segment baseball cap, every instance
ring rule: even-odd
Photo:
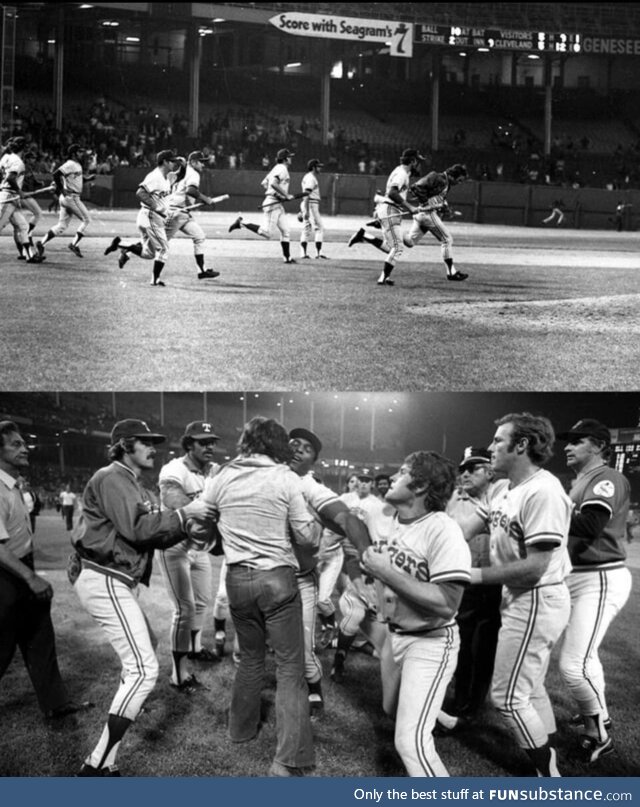
[[[205,159],[204,155],[202,151],[192,151],[188,156],[188,161],[190,162],[195,160],[200,161],[205,161]]]
[[[154,443],[160,443],[165,441],[165,436],[156,433],[152,433],[148,426],[144,421],[135,419],[125,419],[116,423],[111,432],[111,444],[114,445],[121,439],[126,438],[145,438],[150,440]]]
[[[459,164],[454,164],[444,171],[451,176],[456,179],[464,177],[465,179],[468,175],[468,172],[466,166]]]
[[[276,155],[276,160],[281,160],[295,156],[296,154],[285,148],[278,151]]]
[[[156,161],[157,165],[161,165],[163,163],[167,161],[176,161],[176,156],[172,150],[162,150],[156,154]]]
[[[325,166],[320,162],[320,160],[316,158],[309,160],[307,164],[307,170],[311,170],[315,167],[321,168]]]
[[[472,447],[468,447],[464,449],[463,456],[459,466],[459,470],[463,470],[467,465],[474,464],[491,464],[491,454],[486,448]]]
[[[26,146],[26,138],[22,136],[16,136],[11,138],[8,145],[10,146],[13,151],[19,151],[23,150]]]
[[[188,424],[185,428],[183,437],[190,437],[196,440],[210,438],[221,439],[213,430],[212,424],[210,422],[196,421]]]
[[[575,437],[592,437],[596,439],[601,440],[609,444],[611,440],[610,430],[603,424],[597,420],[593,419],[581,419],[567,431],[556,435],[556,438],[563,441],[568,441]]]
[[[405,149],[400,157],[401,161],[408,160],[414,160],[412,159],[421,160],[425,160],[424,156],[420,154],[418,150],[414,149]]]
[[[289,439],[292,440],[296,438],[300,438],[308,441],[312,445],[317,459],[322,449],[322,443],[316,434],[311,431],[304,428],[295,428],[289,432]]]
[[[365,471],[360,471],[362,472],[358,472],[357,476],[360,481],[369,481],[373,482],[373,478],[371,474],[369,472]]]
[[[67,149],[67,156],[70,156],[69,157],[73,154],[82,151],[82,147],[78,144],[76,143],[72,143],[74,144],[69,145]]]

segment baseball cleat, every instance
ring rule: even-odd
[[[36,248],[39,256],[41,257],[44,255],[45,249],[43,244],[41,241],[37,241],[39,242],[36,242]]]
[[[300,256],[300,259],[304,260],[311,259],[311,255],[310,257],[308,254],[304,254]]]
[[[287,264],[296,264],[296,260],[292,258],[288,257],[289,258],[284,258],[284,263]]]
[[[381,224],[379,220],[378,219],[374,219],[367,222],[365,226],[373,228],[381,229]]]
[[[216,662],[220,660],[218,655],[210,650],[205,648],[203,648],[196,652],[191,652],[186,655],[189,660],[194,660],[200,662]]]
[[[83,763],[80,770],[75,776],[78,777],[120,777],[121,774],[117,767],[110,767],[96,768],[87,763]]]
[[[124,251],[122,251],[120,256],[118,260],[118,265],[120,269],[124,268],[124,267],[129,260],[129,258],[128,254]]]
[[[363,241],[364,239],[364,228],[360,228],[357,232],[352,235],[348,243],[348,247],[352,247],[354,245]]]
[[[463,281],[467,279],[470,275],[457,271],[453,274],[447,274],[447,281]]]
[[[607,755],[614,750],[613,742],[611,736],[607,736],[604,740],[600,741],[595,737],[588,735],[582,735],[579,740],[579,745],[584,761],[590,764],[595,763],[599,758]]]
[[[198,680],[195,676],[192,674],[179,684],[177,684],[172,681],[170,682],[170,686],[180,692],[187,694],[192,694],[197,691],[203,690],[207,692],[210,688]]]
[[[317,259],[322,259],[326,260],[329,258],[325,255],[323,254],[319,254],[314,257]]]
[[[38,264],[43,262],[47,259],[46,258],[45,256],[38,255],[34,255],[33,257],[27,258],[26,263],[33,264]]]
[[[395,284],[396,283],[388,278],[386,278],[377,281],[377,285],[382,286],[394,286]]]
[[[166,284],[163,281],[159,280],[151,280],[149,285],[154,286],[165,287]]]
[[[231,225],[228,230],[228,232],[231,232],[237,229],[241,229],[242,216],[238,216],[238,217]]]
[[[22,254],[20,254],[17,259],[19,260],[26,261],[26,256]]]
[[[68,249],[74,253],[78,258],[82,258],[83,256],[78,246],[73,244],[68,244]]]
[[[116,237],[112,241],[110,245],[104,250],[104,255],[107,255],[117,250],[118,247],[121,241],[120,237]]]
[[[197,278],[200,279],[212,279],[218,277],[221,273],[210,269],[206,269],[198,273]]]
[[[271,765],[268,774],[269,777],[301,777],[305,775],[303,770],[299,768],[288,766],[274,760]]]

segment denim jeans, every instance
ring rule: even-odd
[[[308,693],[304,675],[304,641],[301,602],[294,569],[286,566],[263,571],[250,568],[241,564],[228,565],[226,582],[230,609],[240,646],[240,662],[234,681],[229,718],[229,731],[232,742],[242,742],[254,738],[259,730],[261,693],[264,682],[266,645],[267,639],[274,652],[276,665],[276,724],[277,746],[274,760],[289,767],[308,767],[314,764],[313,741],[309,714]]]

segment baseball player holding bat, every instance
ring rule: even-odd
[[[157,167],[146,176],[138,187],[136,194],[141,204],[136,223],[141,236],[141,241],[128,245],[121,244],[121,239],[116,236],[105,251],[105,255],[120,249],[119,267],[123,268],[130,258],[128,253],[132,253],[144,259],[154,260],[152,278],[149,285],[162,287],[166,284],[159,278],[168,256],[169,246],[166,231],[166,222],[169,211],[167,200],[171,192],[171,186],[168,178],[169,172],[174,171],[177,163],[176,155],[170,150],[161,150],[156,157]]]
[[[385,499],[397,509],[398,518],[388,544],[367,549],[362,558],[363,570],[384,585],[381,608],[389,630],[382,650],[381,665],[384,711],[395,718],[395,746],[410,776],[447,776],[448,772],[436,750],[433,737],[435,722],[456,665],[459,641],[455,616],[470,573],[470,553],[460,528],[444,511],[455,486],[456,472],[452,462],[432,451],[420,451],[409,455],[395,475]]]
[[[19,136],[10,139],[5,152],[0,159],[0,233],[9,222],[13,225],[16,239],[20,244],[25,255],[28,263],[41,263],[44,259],[37,252],[30,239],[28,223],[21,209],[22,188],[25,176],[25,165],[22,159],[22,154],[26,146],[26,141],[24,137]]]
[[[280,242],[285,264],[293,264],[297,262],[290,256],[290,230],[288,218],[282,202],[293,200],[295,197],[289,193],[290,180],[289,169],[292,157],[296,155],[285,148],[278,151],[276,157],[276,164],[262,181],[262,185],[265,191],[265,197],[262,204],[263,216],[262,224],[245,223],[241,215],[229,226],[229,233],[244,227],[266,239],[270,239],[273,231],[278,230],[280,234]]]
[[[81,163],[83,151],[79,144],[71,144],[67,150],[67,160],[54,171],[53,176],[55,190],[59,197],[59,222],[47,232],[41,242],[37,244],[38,250],[42,256],[46,244],[55,237],[62,234],[68,227],[72,216],[78,218],[80,222],[74,238],[68,247],[79,259],[83,257],[79,247],[79,243],[91,221],[88,211],[81,199],[83,180],[94,180],[95,175],[85,177]]]
[[[181,164],[175,175],[170,173],[169,177],[172,182],[172,192],[168,199],[169,215],[166,226],[166,234],[169,241],[181,231],[193,241],[195,259],[198,269],[197,279],[212,279],[218,277],[220,273],[211,269],[205,269],[204,262],[204,253],[205,235],[203,229],[193,218],[190,212],[193,208],[192,199],[203,204],[210,205],[214,203],[213,198],[204,195],[200,190],[201,173],[204,167],[204,154],[200,151],[195,151],[189,154],[188,159],[184,165],[184,158],[180,158]]]
[[[577,475],[569,494],[575,506],[571,519],[569,538],[569,552],[573,568],[567,582],[571,598],[571,613],[560,653],[560,671],[579,707],[582,732],[579,744],[584,760],[591,764],[614,749],[610,733],[611,724],[606,703],[604,672],[597,652],[610,625],[629,598],[632,581],[630,571],[626,568],[623,542],[630,503],[630,488],[628,480],[620,473],[608,465],[611,441],[610,429],[595,419],[582,419],[566,432],[558,435],[558,439],[566,441],[565,452],[567,464]]]

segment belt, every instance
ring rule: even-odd
[[[388,623],[388,625],[390,632],[398,635],[415,636],[424,636],[429,635],[434,638],[446,635],[446,632],[449,626],[442,626],[435,628],[425,628],[417,630],[406,630],[394,623]]]
[[[135,589],[139,582],[125,573],[111,568],[102,566],[94,562],[81,558],[81,562],[83,569],[89,569],[99,573],[116,579],[128,586],[131,589]]]

